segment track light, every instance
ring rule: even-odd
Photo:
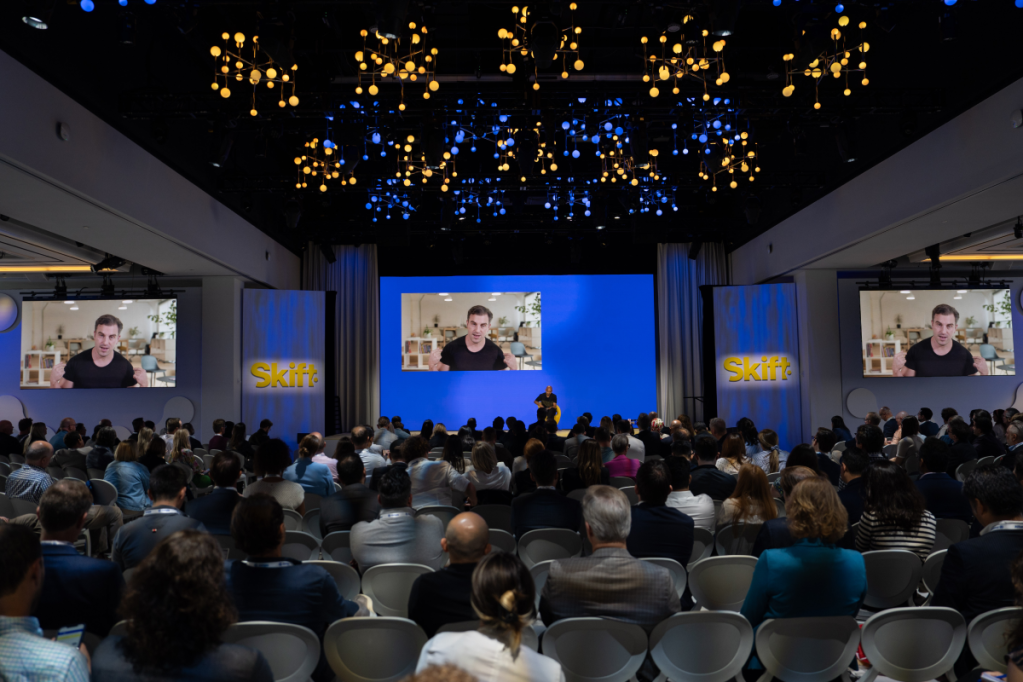
[[[1017,221],[1014,227],[1014,235],[1016,239],[1023,239],[1023,220],[1018,216]]]
[[[113,281],[109,275],[103,275],[103,282],[101,286],[101,293],[103,296],[110,297],[114,296],[115,292],[115,287]]]
[[[47,0],[27,0],[25,9],[22,20],[25,24],[34,29],[45,30],[49,28],[49,23],[53,8],[53,2],[47,2]]]
[[[103,270],[115,270],[125,265],[127,261],[125,259],[109,255],[104,259],[92,266],[92,272],[99,272]]]
[[[163,293],[155,274],[150,274],[149,276],[145,293],[147,297],[156,298],[162,297]]]
[[[54,293],[54,297],[60,299],[66,298],[67,294],[67,288],[64,277],[59,274],[56,278],[56,283]]]

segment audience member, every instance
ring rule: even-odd
[[[162,438],[152,437],[148,443],[140,439],[137,446],[140,447],[146,443],[146,450],[137,461],[148,469],[150,473],[158,467],[167,463],[166,458],[166,443]],[[143,432],[148,431],[152,434],[151,429],[145,428]]]
[[[555,455],[544,449],[531,457],[529,474],[536,487],[534,492],[518,496],[512,501],[511,520],[514,534],[518,540],[527,532],[542,528],[563,528],[577,532],[581,529],[581,507],[578,501],[565,496],[557,490],[558,473]]]
[[[649,460],[640,467],[636,480],[636,493],[640,503],[631,507],[631,528],[626,545],[629,554],[636,558],[659,557],[674,559],[684,566],[689,563],[693,548],[695,523],[693,519],[676,508],[665,505],[671,491],[671,475],[665,462],[660,460]]]
[[[936,537],[936,523],[933,514],[926,510],[924,500],[903,468],[892,462],[875,462],[869,466],[866,475],[864,512],[861,517],[855,541],[857,550],[861,552],[890,549],[902,549],[916,553],[923,562],[930,553]]]
[[[577,451],[582,442],[592,438],[586,434],[587,426],[585,417],[579,417],[579,421],[574,425],[569,436],[566,440],[563,447],[563,454],[571,459],[577,458]]]
[[[702,434],[695,439],[693,448],[696,466],[692,467],[690,489],[694,495],[706,494],[716,501],[722,501],[732,495],[736,485],[736,477],[719,470],[716,465],[719,453],[719,443],[712,435]]]
[[[66,471],[69,468],[74,468],[83,472],[87,471],[87,454],[80,449],[85,445],[81,437],[75,430],[65,435],[60,449],[55,452],[53,459],[54,464],[60,467]]]
[[[536,490],[536,484],[530,476],[529,469],[529,464],[533,456],[537,453],[541,452],[545,449],[541,441],[531,437],[525,444],[523,448],[523,454],[515,459],[513,469],[512,488],[513,492],[516,496],[532,492]]]
[[[848,442],[853,440],[853,436],[846,424],[843,417],[839,416],[833,416],[831,419],[831,430],[834,434],[836,438],[836,442],[841,441]]]
[[[1017,453],[1023,446],[1023,422],[1016,420],[1012,420],[1006,427],[1006,454],[1001,463],[1005,467],[1011,470],[1015,469],[1017,458]]]
[[[229,448],[229,442],[225,434],[227,422],[222,419],[215,419],[212,425],[214,436],[209,439],[209,451],[216,450],[227,451]],[[170,427],[167,432],[170,433]]]
[[[592,485],[608,485],[610,480],[610,470],[603,465],[601,448],[599,439],[602,429],[598,429],[598,435],[596,439],[589,439],[581,444],[577,452],[576,466],[570,467],[561,472],[561,490],[566,494],[578,489],[586,488]]]
[[[379,445],[385,450],[389,449],[392,444],[398,440],[398,436],[394,433],[394,428],[389,418],[385,416],[380,416],[377,421],[377,427],[373,437],[373,443]]]
[[[61,420],[58,430],[54,434],[49,440],[49,442],[55,451],[64,447],[64,437],[70,433],[77,433],[76,428],[76,421],[72,418],[68,417]]]
[[[596,430],[595,435],[593,439],[599,447],[601,456],[602,464],[606,465],[615,456],[611,446],[612,438],[612,430],[608,430],[601,427]]]
[[[815,450],[812,446],[804,443],[794,446],[788,458],[786,467],[793,466],[803,466],[811,469],[819,476],[825,476],[820,467],[820,460]],[[778,486],[777,480],[774,486]]]
[[[997,437],[994,431],[994,424],[991,414],[984,410],[980,410],[974,415],[972,429],[975,436],[973,443],[976,450],[978,459],[986,457],[997,457],[1007,454],[1006,447]]]
[[[167,446],[168,452],[172,451],[174,446],[174,438],[177,432],[181,427],[181,419],[172,417],[166,420],[163,437]],[[211,445],[210,450],[215,449],[219,449],[223,450],[223,448],[213,448]],[[223,424],[223,420],[220,420]]]
[[[441,460],[449,464],[454,473],[464,475],[466,472],[465,452],[469,452],[471,457],[472,448],[475,444],[474,441],[467,451],[465,439],[471,440],[466,430],[462,429],[458,435],[449,435],[442,450],[441,456]],[[413,484],[415,491],[415,481]]]
[[[222,452],[215,455],[210,470],[210,474],[215,488],[210,493],[187,502],[186,512],[189,517],[202,523],[211,534],[225,536],[230,535],[232,513],[240,498],[236,487],[241,473],[241,464],[233,452]]]
[[[886,436],[878,427],[871,424],[863,424],[857,429],[855,441],[858,448],[864,451],[872,462],[883,461],[887,461],[887,457],[884,456],[883,451]]]
[[[953,408],[948,407],[941,410],[941,416],[943,420],[943,424],[939,429],[937,436],[942,439],[945,440],[946,444],[951,445],[951,440],[948,435],[949,423],[953,417],[958,416],[957,411]]]
[[[557,435],[558,426],[556,421],[552,418],[548,417],[545,422],[545,429],[547,432],[547,449],[559,453],[563,453],[565,444],[567,439]]]
[[[921,407],[916,417],[919,424],[919,434],[924,438],[937,436],[940,428],[935,422],[931,421],[933,415],[933,411],[926,407]]]
[[[623,433],[618,433],[612,440],[612,450],[615,456],[606,464],[610,477],[626,477],[634,479],[643,460],[631,457],[631,451],[632,445],[628,435]]]
[[[138,566],[162,540],[181,530],[194,529],[206,532],[202,523],[186,516],[180,511],[184,504],[187,488],[186,475],[180,468],[165,464],[153,471],[149,481],[149,496],[153,506],[146,509],[142,517],[122,527],[113,538],[111,558],[123,571]]]
[[[850,526],[859,522],[863,512],[866,496],[866,481],[865,477],[870,461],[865,452],[855,446],[845,450],[842,454],[840,462],[842,487],[838,492],[839,498],[846,510]]]
[[[472,451],[472,469],[466,476],[477,492],[477,496],[483,490],[494,490],[509,491],[513,472],[503,463],[498,461],[493,444],[485,441],[476,443]]]
[[[716,510],[713,500],[706,494],[695,495],[690,489],[691,469],[690,461],[683,457],[670,457],[665,460],[671,479],[672,492],[668,496],[666,502],[667,506],[674,508],[693,519],[696,528],[702,528],[712,533],[716,531]]]
[[[721,418],[715,417],[708,422],[709,433],[715,440],[717,444],[717,452],[719,456],[722,451],[724,438],[728,435],[725,421]]]
[[[753,556],[758,557],[767,549],[775,549],[793,546],[796,541],[789,530],[787,517],[778,517],[764,522],[755,540],[752,551]],[[802,466],[790,466],[783,470],[779,479],[783,496],[782,500],[787,500],[795,486],[802,481],[819,476],[813,470]]]
[[[754,454],[750,456],[750,462],[764,470],[768,474],[779,472],[785,465],[788,453],[780,449],[777,433],[770,429],[764,429],[757,434],[760,450]]]
[[[902,421],[908,414],[904,411],[900,411],[892,417],[890,415],[890,411],[887,411],[888,417],[886,417],[884,411],[881,415],[886,421],[884,422],[882,432],[885,439],[889,440],[893,439],[896,433],[901,427]]]
[[[25,464],[8,476],[6,482],[5,493],[8,498],[39,502],[43,493],[54,483],[53,479],[46,472],[53,455],[53,448],[47,441],[41,440],[34,443],[24,451]]]
[[[152,441],[154,437],[154,431],[143,425],[137,433],[133,434],[134,438],[128,441],[135,444],[140,461],[148,451],[149,445]]]
[[[283,479],[282,473],[291,465],[291,457],[287,446],[281,439],[270,439],[257,448],[254,460],[254,473],[262,478],[244,488],[243,496],[247,497],[256,493],[267,493],[276,498],[283,508],[293,510],[304,516],[305,512],[305,490],[297,483]]]
[[[351,433],[351,439],[354,446],[365,466],[367,485],[371,483],[375,469],[385,467],[388,463],[381,453],[377,452],[371,448],[373,432],[368,426],[356,426]],[[443,429],[442,423],[439,428]]]
[[[474,612],[470,600],[473,572],[480,560],[491,551],[488,526],[481,516],[471,512],[464,512],[454,517],[448,525],[444,536],[441,540],[441,548],[448,556],[448,565],[436,572],[420,575],[414,582],[409,596],[408,617],[421,626],[428,637],[433,637],[438,629],[445,624],[470,621],[479,618]]]
[[[658,432],[652,431],[652,419],[648,413],[641,413],[636,420],[637,426],[636,438],[643,443],[645,452],[654,455],[659,454],[661,449],[661,438]]]
[[[204,461],[192,452],[188,431],[180,426],[175,432],[172,438],[171,449],[167,458],[169,463],[182,469],[188,478],[189,485],[193,488],[208,488],[212,483],[205,468]]]
[[[109,465],[104,472],[103,479],[113,485],[117,491],[117,497],[116,504],[124,513],[125,518],[130,519],[140,516],[142,512],[152,505],[147,494],[150,482],[150,472],[148,468],[137,461],[137,450],[133,443],[123,442],[117,446],[114,462]]]
[[[746,461],[746,443],[740,434],[729,434],[724,437],[721,447],[721,457],[717,459],[715,464],[718,470],[731,475],[737,475],[740,469]]]
[[[531,574],[518,557],[512,554],[497,552],[484,557],[473,572],[471,580],[471,605],[481,622],[480,631],[442,633],[433,637],[422,648],[416,672],[424,671],[432,665],[455,664],[482,682],[516,682],[524,680],[554,682],[564,682],[565,676],[558,662],[527,647],[522,646],[522,631],[530,625],[536,614],[534,583]]]
[[[819,427],[810,445],[814,450],[818,460],[818,466],[817,470],[828,478],[832,485],[839,485],[841,471],[839,463],[832,459],[831,454],[837,442],[837,435],[829,429]]]
[[[958,467],[968,461],[979,459],[978,453],[971,441],[972,432],[970,426],[958,415],[950,419],[948,433],[952,442],[949,449],[949,464],[946,473],[953,478],[957,478],[956,474]]]
[[[947,474],[949,454],[947,445],[938,438],[929,436],[920,449],[920,477],[915,483],[917,489],[924,498],[925,508],[933,514],[936,519],[958,519],[970,524],[974,521],[969,503],[963,495],[963,484]]]
[[[20,445],[14,454],[20,454],[23,450],[23,445],[25,440],[30,437],[33,420],[30,418],[24,418],[18,421],[18,424],[19,433],[17,439]]]
[[[482,433],[483,437],[482,440],[490,445],[494,450],[498,462],[504,464],[506,468],[510,471],[512,470],[514,459],[506,446],[498,437],[498,431],[493,427],[486,427]],[[507,435],[501,430],[501,436]]]
[[[305,436],[300,443],[294,463],[287,467],[282,474],[283,479],[299,484],[306,493],[310,493],[324,497],[333,494],[335,490],[332,472],[327,465],[313,462],[313,456],[322,450],[322,439],[319,433],[314,432]]]
[[[380,509],[376,494],[365,486],[365,467],[360,457],[352,451],[338,461],[338,475],[342,489],[321,500],[320,515],[321,536],[325,537],[330,533],[338,531],[349,531],[358,521],[371,522],[377,519]],[[403,449],[408,450],[415,438],[422,443],[425,449],[426,441],[418,437],[412,437],[406,443]]]
[[[432,427],[432,432],[421,431],[421,435],[424,437],[429,437],[429,444],[431,449],[439,448],[443,448],[445,442],[448,436],[446,428],[443,423],[438,423]]]
[[[733,526],[745,524],[760,524],[777,517],[777,510],[766,475],[762,469],[747,462],[739,470],[736,487],[732,495],[723,502],[718,521],[719,526],[730,524]],[[729,448],[729,442],[726,438],[725,448]]]
[[[421,447],[414,446],[413,451],[416,455],[413,459],[408,453],[408,446],[414,439],[410,438],[403,446],[406,450],[404,456],[407,463],[407,473],[411,480],[413,500],[412,506],[416,508],[428,506],[452,506],[452,492],[457,491],[463,494],[474,506],[477,502],[475,488],[466,475],[460,472],[447,460],[428,460],[428,451]],[[456,436],[450,436],[451,446],[457,450],[457,458],[464,470],[464,459],[461,449],[461,440]]]
[[[745,456],[744,461],[748,461],[753,457],[761,453],[762,449],[759,439],[759,433],[752,419],[744,417],[739,419],[736,425],[736,430],[738,434],[742,439],[745,450]]]
[[[1006,656],[1008,661],[1007,680],[1011,682],[1018,682],[1023,679],[1023,619],[1016,622],[1011,631],[1007,633],[1008,652]],[[1016,591],[1017,605],[1023,600],[1023,553],[1013,561],[1011,571],[1012,581]]]
[[[252,471],[255,451],[253,446],[247,439],[247,425],[241,422],[237,422],[233,427],[230,441],[228,444],[228,451],[240,454],[244,457],[245,463],[244,468],[248,471]],[[188,425],[185,425],[186,431]]]
[[[9,458],[11,454],[20,454],[22,451],[22,445],[18,438],[13,436],[13,424],[7,420],[0,420],[0,456]]]
[[[908,416],[903,419],[900,431],[901,438],[898,442],[895,456],[890,459],[903,467],[909,474],[919,474],[920,462],[920,448],[923,443],[923,439],[919,434],[919,423],[916,417]]]
[[[642,441],[637,438],[633,435],[633,429],[631,424],[628,420],[618,419],[615,423],[615,428],[618,435],[626,435],[629,444],[628,453],[628,457],[638,460],[641,464],[645,459],[645,446]],[[612,472],[612,476],[616,475]]]
[[[194,451],[198,449],[205,449],[199,439],[195,438],[195,427],[190,423],[185,423],[180,427],[188,432],[189,436],[190,449]]]
[[[87,455],[87,464],[89,469],[94,469],[105,470],[109,464],[114,461],[114,449],[117,445],[117,440],[116,433],[113,428],[101,428],[96,437],[94,445]]]

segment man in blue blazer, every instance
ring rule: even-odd
[[[919,433],[926,438],[933,436],[937,436],[940,428],[935,422],[931,421],[934,412],[929,408],[923,406],[918,413],[917,417],[919,421]]]
[[[544,528],[563,528],[577,532],[581,529],[582,519],[581,505],[578,501],[564,496],[556,488],[558,478],[556,456],[546,449],[534,455],[529,464],[529,473],[531,480],[535,482],[537,487],[535,492],[521,495],[513,499],[511,519],[514,534],[518,540],[529,531]]]
[[[85,625],[85,631],[105,638],[113,625],[118,621],[117,610],[125,585],[120,568],[112,562],[80,555],[73,545],[84,527],[93,499],[90,490],[80,482],[67,479],[58,481],[43,493],[37,511],[42,528],[42,550],[45,570],[43,588],[34,614],[45,631],[66,626]]]
[[[626,547],[631,555],[636,558],[659,557],[674,559],[685,567],[689,562],[693,550],[695,522],[691,517],[675,508],[666,506],[666,501],[671,492],[671,476],[665,463],[660,460],[652,460],[644,463],[637,472],[636,483],[636,493],[641,503],[631,507],[631,527],[627,540]]]
[[[215,485],[213,492],[187,502],[185,513],[189,517],[202,523],[212,535],[230,535],[232,513],[240,497],[235,487],[241,472],[240,460],[231,452],[221,452],[215,456],[210,469],[210,475]]]
[[[925,499],[926,507],[937,519],[957,519],[972,525],[974,515],[967,500],[963,495],[963,484],[946,474],[949,458],[948,445],[936,437],[928,437],[920,449],[920,477],[916,482],[916,487]]]

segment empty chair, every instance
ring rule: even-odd
[[[321,546],[325,560],[328,556],[330,560],[346,563],[350,563],[353,559],[351,550],[350,537],[350,531],[335,531],[324,537]]]
[[[93,496],[94,504],[104,506],[110,506],[116,503],[118,496],[117,488],[112,484],[100,478],[90,480]]]
[[[369,567],[362,576],[362,591],[373,600],[375,613],[383,616],[407,618],[409,595],[415,579],[420,575],[434,571],[430,567],[418,564],[385,564]]]
[[[438,628],[437,633],[448,632],[464,632],[478,630],[480,625],[480,621],[477,620],[473,621],[466,621],[455,623],[448,623],[443,625]],[[539,639],[535,630],[531,627],[523,627],[521,644],[535,651],[539,651]]]
[[[445,529],[450,522],[461,510],[451,506],[426,506],[416,510],[416,517],[425,515],[439,517],[444,525]]]
[[[737,613],[708,611],[694,611],[675,614],[656,626],[650,637],[649,644],[650,654],[660,671],[670,680],[699,680],[703,682],[729,682],[742,679],[740,671],[745,664],[753,648],[754,638],[753,628],[743,616]]]
[[[319,541],[314,537],[306,533],[299,531],[290,531],[286,531],[284,544],[282,548],[282,555],[286,557],[302,561],[319,559],[319,554],[320,548]]]
[[[671,572],[677,594],[681,597],[685,591],[687,580],[687,573],[685,568],[678,561],[668,558],[657,558],[650,557],[640,559],[666,568]]]
[[[943,535],[948,538],[952,545],[969,539],[970,535],[970,528],[967,523],[959,519],[946,519],[936,519],[936,527],[937,533]]]
[[[867,577],[867,592],[864,602],[865,607],[876,610],[891,608],[905,604],[912,606],[910,600],[920,581],[922,570],[922,563],[917,555],[907,550],[877,550],[863,553]]]
[[[510,342],[510,352],[518,359],[528,358],[532,359],[533,355],[526,353],[524,343],[512,341],[514,342]],[[524,361],[520,360],[519,365],[519,369],[525,369],[523,363]]]
[[[1005,673],[1007,667],[1004,656],[1008,653],[1007,638],[1023,615],[1023,607],[1008,607],[988,612],[977,617],[969,624],[967,635],[970,650],[980,667],[985,670],[994,670]]]
[[[205,454],[200,454],[199,451],[194,451],[192,453],[202,457],[204,464],[204,468],[208,470],[212,467],[214,459],[214,455],[203,453]]]
[[[947,550],[940,550],[929,555],[922,568],[921,578],[925,588],[929,594],[922,606],[928,606],[932,601],[940,576]]]
[[[518,554],[528,569],[542,561],[580,556],[582,551],[582,539],[578,533],[565,529],[550,528],[533,530],[526,533],[518,540]]]
[[[18,516],[30,514],[35,514],[38,507],[38,503],[30,500],[15,498],[8,498],[14,511],[13,516]]]
[[[939,677],[952,669],[963,648],[967,635],[967,628],[962,615],[953,609],[934,607],[898,608],[875,614],[864,623],[861,634],[861,645],[872,666],[862,680],[870,682],[879,675],[906,682],[921,682]]]
[[[732,555],[752,555],[753,546],[761,528],[761,524],[744,523],[734,525],[730,524],[722,526],[717,530],[716,544],[717,554],[721,556]]]
[[[514,536],[510,533],[501,529],[489,528],[489,541],[493,551],[502,551],[515,554],[517,549],[517,544]]]
[[[301,530],[315,537],[319,540],[322,540],[322,535],[320,527],[320,509],[315,509],[306,513],[303,519]]]
[[[86,471],[73,467],[67,467],[65,470],[65,477],[74,478],[83,482],[87,481],[91,478]],[[102,471],[100,477],[102,479]]]
[[[337,586],[339,591],[345,599],[352,601],[360,594],[361,586],[361,581],[358,572],[348,564],[327,560],[310,560],[302,563],[316,565],[322,567],[329,573],[334,580]]]
[[[104,469],[94,468],[88,468],[87,471],[89,479],[103,479],[105,471]]]
[[[404,618],[384,617],[361,618],[353,617],[337,621],[328,628],[324,637],[324,651],[332,670],[341,682],[395,682],[414,672],[422,649],[428,639],[425,633],[415,622]]]
[[[705,558],[710,557],[714,549],[714,537],[712,533],[706,529],[698,527],[694,529],[694,543],[690,561],[687,567],[688,571],[698,561]]]
[[[499,529],[513,534],[513,528],[511,522],[511,508],[509,505],[487,504],[480,504],[471,510],[481,516],[486,522],[490,529]]]
[[[848,667],[854,657],[859,641],[859,626],[852,616],[770,619],[761,624],[756,633],[755,642],[757,656],[768,672],[760,678],[760,682],[768,682],[775,677],[788,682],[817,682],[838,678],[849,682]]]
[[[551,566],[555,560],[546,560],[533,565],[529,569],[534,582],[535,592],[535,603],[538,611],[542,592],[548,578]]]
[[[635,486],[635,479],[628,477],[611,477],[609,480],[609,484],[614,487],[621,489],[621,488],[631,486]]]
[[[62,468],[58,466],[48,466],[46,469],[46,473],[51,476],[54,480],[60,480],[64,478],[66,474]]]
[[[634,485],[629,486],[624,486],[619,488],[627,497],[631,505],[639,504],[639,499]]]
[[[0,516],[8,518],[12,518],[18,515],[15,511],[13,504],[9,498],[4,493],[0,492]]]
[[[320,655],[320,642],[316,634],[307,628],[298,625],[265,621],[252,621],[234,624],[220,637],[224,642],[248,646],[261,652],[269,664],[276,682],[306,682],[317,665]]]
[[[625,682],[633,677],[641,666],[646,655],[648,641],[645,631],[637,625],[599,618],[568,618],[554,623],[545,631],[540,652],[561,663],[567,679],[574,682]]]
[[[303,517],[296,511],[289,509],[284,509],[284,524],[287,531],[303,531]]]
[[[697,562],[691,566],[688,578],[688,585],[698,605],[709,610],[740,611],[750,586],[757,561],[756,557],[740,555],[706,558]]]
[[[965,478],[977,467],[977,460],[969,460],[958,466],[956,470],[956,479],[961,482],[965,481]]]

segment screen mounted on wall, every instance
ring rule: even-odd
[[[1012,301],[1009,289],[940,289],[860,290],[860,299],[862,368],[864,377],[898,377],[1007,376],[1015,375],[1014,345],[1012,331]]]
[[[22,303],[20,377],[20,388],[25,389],[100,388],[159,388],[176,386],[177,299],[173,298],[152,299],[39,301],[27,300]]]

